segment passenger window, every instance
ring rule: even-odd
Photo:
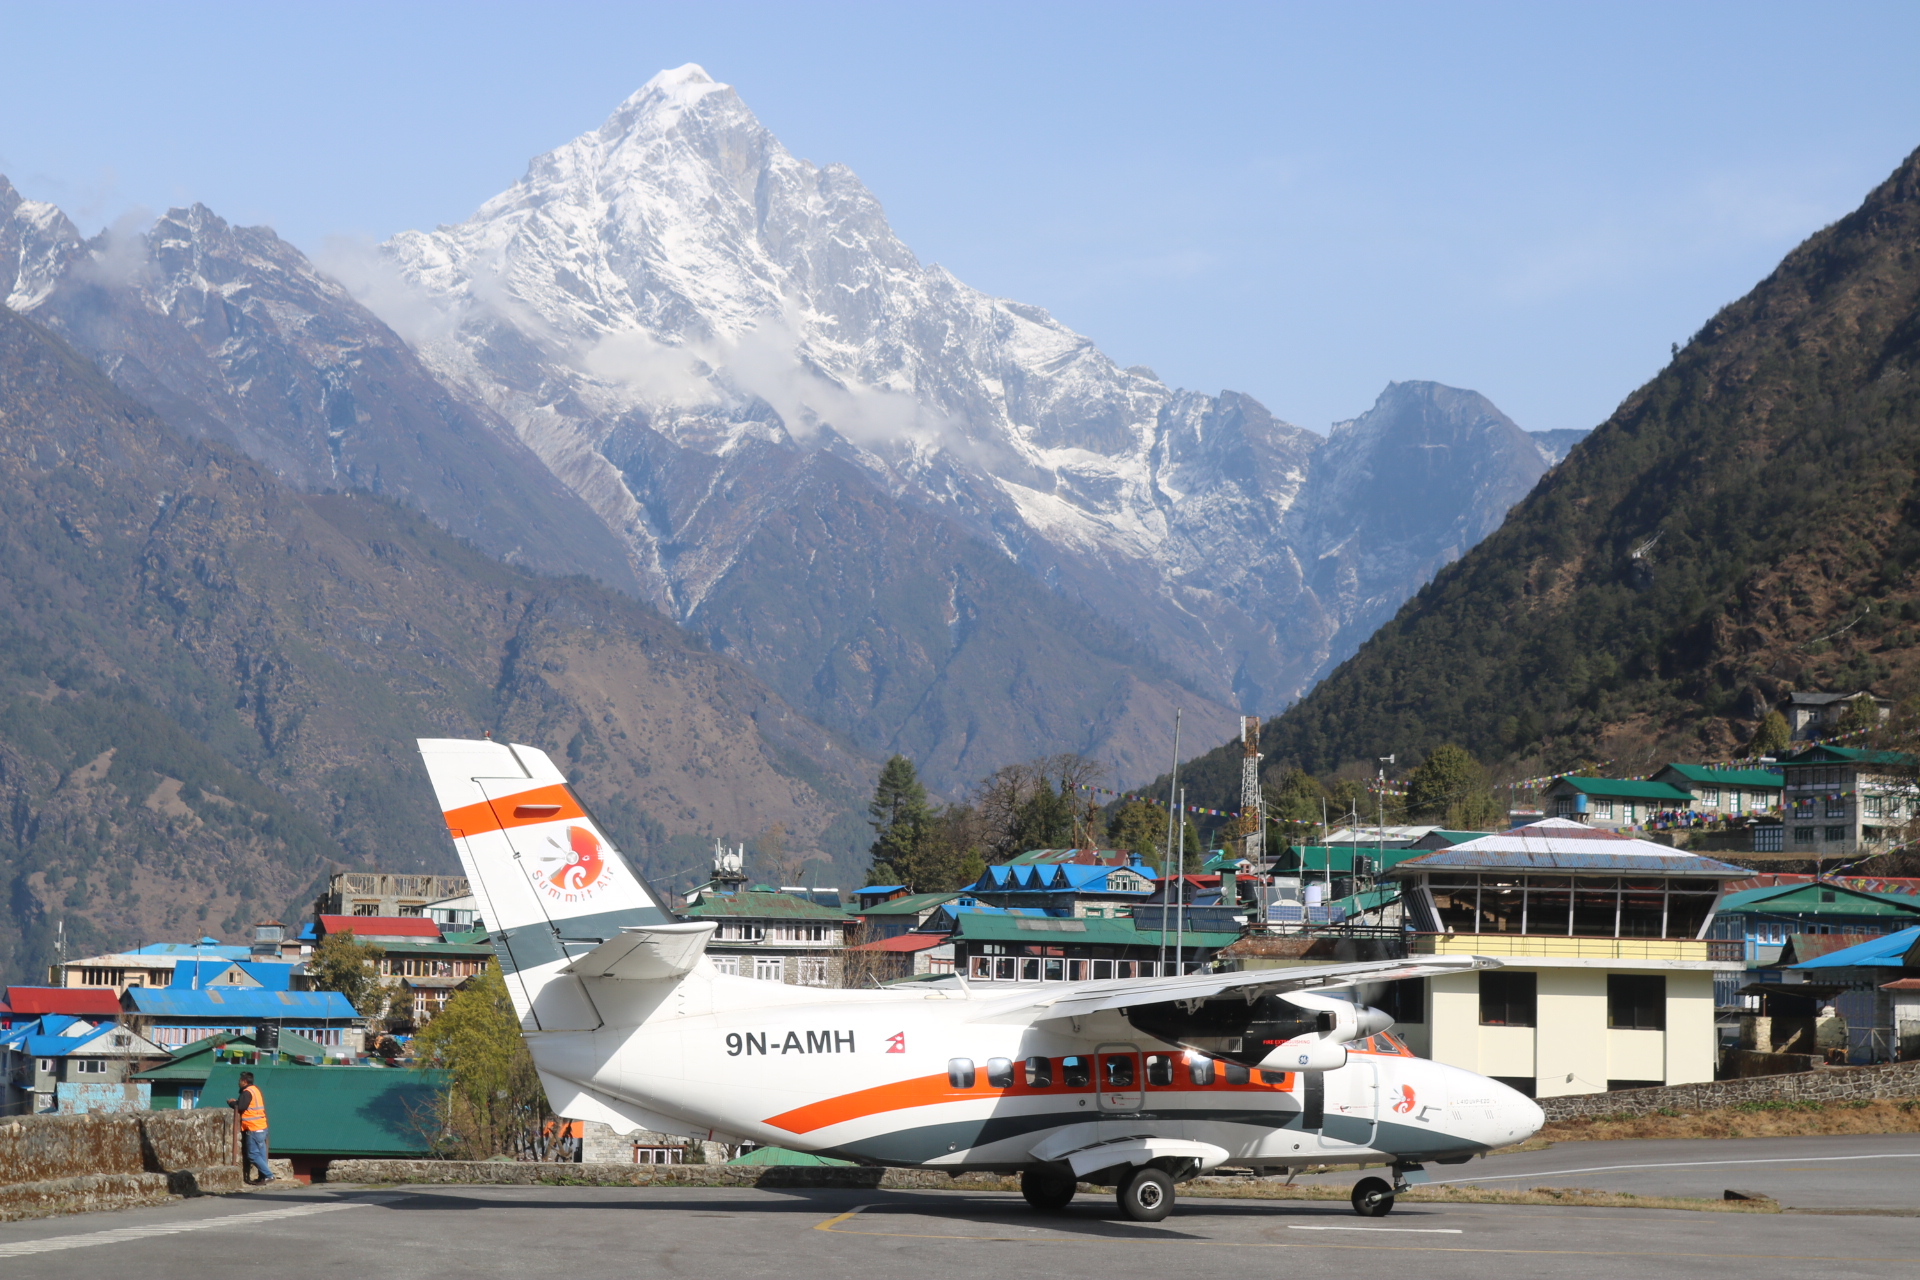
[[[1229,1062],[1225,1064],[1224,1073],[1225,1082],[1229,1085],[1244,1085],[1249,1083],[1250,1073],[1249,1068],[1241,1064]]]
[[[1168,1055],[1153,1054],[1146,1057],[1146,1078],[1149,1085],[1157,1087],[1172,1087],[1174,1075],[1172,1058]]]
[[[1039,958],[1024,958],[1021,963],[1021,980],[1026,981],[1039,981],[1041,976],[1041,962]]]
[[[1214,1079],[1214,1065],[1213,1060],[1203,1057],[1189,1055],[1188,1070],[1191,1083],[1196,1086],[1210,1086]]]
[[[1064,980],[1065,972],[1063,958],[1048,958],[1045,962],[1045,980],[1055,982]]]
[[[972,1060],[964,1058],[950,1059],[948,1071],[950,1086],[957,1089],[971,1089],[975,1082],[975,1068]]]
[[[987,1082],[990,1087],[1003,1089],[1012,1087],[1013,1082],[1013,1064],[1009,1058],[990,1058],[987,1064]]]
[[[1092,976],[1094,980],[1105,980],[1113,978],[1113,961],[1096,959],[1092,963]]]
[[[1135,1082],[1135,1064],[1132,1055],[1106,1055],[1102,1060],[1106,1088],[1112,1090],[1132,1088]]]
[[[1042,1089],[1051,1087],[1052,1081],[1051,1060],[1043,1056],[1028,1057],[1025,1062],[1025,1083],[1030,1088]]]
[[[1090,1063],[1087,1058],[1078,1056],[1069,1056],[1062,1059],[1063,1083],[1065,1087],[1083,1089],[1089,1087],[1091,1083]]]

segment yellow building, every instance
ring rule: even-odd
[[[1746,869],[1566,819],[1549,819],[1404,861],[1385,874],[1401,883],[1414,954],[1485,955],[1503,960],[1502,968],[1405,984],[1388,998],[1400,1033],[1417,1053],[1490,1076],[1536,1097],[1713,1080],[1716,1062],[1713,974],[1744,967],[1743,943],[1706,938],[1724,883],[1751,874]]]

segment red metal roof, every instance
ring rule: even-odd
[[[439,940],[441,931],[435,922],[425,917],[400,917],[323,915],[318,918],[322,934],[351,931],[359,938],[395,937],[405,936]]]
[[[930,949],[951,941],[947,935],[919,934],[908,933],[857,945],[846,949],[874,952],[903,953],[913,953]]]
[[[122,1011],[118,994],[113,988],[97,987],[68,988],[15,986],[6,989],[6,1002],[13,1014],[35,1016],[53,1014],[80,1016],[118,1016]]]

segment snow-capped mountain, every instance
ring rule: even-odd
[[[533,161],[525,177],[460,224],[398,235],[382,248],[389,267],[436,306],[407,330],[434,370],[494,410],[629,543],[651,597],[762,668],[787,663],[783,690],[825,679],[829,655],[791,644],[755,657],[737,630],[822,630],[794,594],[845,604],[834,557],[781,567],[803,581],[741,582],[764,569],[754,539],[806,512],[796,504],[826,458],[888,498],[957,525],[1066,599],[1103,615],[1207,703],[1205,733],[1224,731],[1229,706],[1271,712],[1296,697],[1440,565],[1491,529],[1546,468],[1547,457],[1482,397],[1425,384],[1395,384],[1368,415],[1327,438],[1283,423],[1247,396],[1173,391],[1146,369],[1124,369],[1039,308],[986,295],[919,259],[893,234],[876,199],[845,166],[817,167],[788,153],[732,90],[691,64],[654,77],[595,130]],[[758,617],[722,620],[729,593],[753,598]],[[838,530],[826,541],[842,555],[861,541],[858,530]],[[1093,726],[1081,749],[1108,749]],[[958,617],[953,601],[916,602]]]
[[[0,176],[0,302],[59,334],[94,358],[119,387],[184,430],[223,441],[271,467],[283,480],[304,491],[363,490],[408,503],[497,556],[551,572],[586,572],[629,592],[636,589],[625,546],[577,496],[555,480],[501,419],[447,391],[395,332],[269,229],[233,227],[202,205],[171,210],[142,234],[105,232],[87,241],[55,205],[25,200]]]

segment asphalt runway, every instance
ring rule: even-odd
[[[1709,1140],[1634,1140],[1558,1143],[1547,1149],[1491,1156],[1459,1166],[1427,1165],[1433,1182],[1496,1189],[1581,1187],[1642,1195],[1719,1199],[1728,1188],[1767,1194],[1786,1207],[1827,1210],[1864,1208],[1920,1212],[1920,1135],[1893,1134]],[[1300,1178],[1299,1182],[1349,1185],[1365,1173],[1340,1171]]]
[[[891,1280],[936,1269],[1103,1280],[1162,1280],[1171,1271],[1330,1267],[1443,1279],[1482,1280],[1494,1266],[1532,1278],[1681,1274],[1704,1277],[1874,1277],[1904,1274],[1912,1263],[1916,1222],[1906,1217],[1829,1217],[1474,1205],[1401,1206],[1388,1219],[1361,1219],[1338,1204],[1185,1199],[1163,1224],[1117,1222],[1110,1196],[1082,1196],[1063,1214],[1040,1216],[1014,1195],[955,1192],[809,1191],[704,1188],[464,1187],[377,1190],[315,1187],[188,1201],[162,1207],[0,1225],[0,1271],[45,1280],[80,1280],[123,1271],[153,1280],[238,1280],[293,1268],[303,1273],[471,1278],[689,1276]]]

